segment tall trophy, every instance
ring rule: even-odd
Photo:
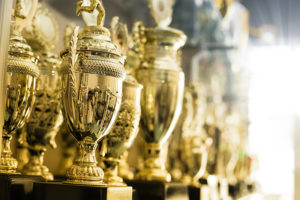
[[[208,137],[206,131],[204,130],[204,126],[206,106],[206,91],[204,87],[201,83],[197,82],[192,82],[186,89],[186,93],[190,93],[191,99],[188,103],[189,103],[192,111],[192,115],[191,120],[186,120],[182,135],[181,148],[181,158],[184,165],[184,175],[182,181],[189,186],[189,199],[199,199],[203,197],[208,195],[202,188],[200,183],[200,179],[204,177],[206,170],[208,154],[208,150],[212,142],[212,138]]]
[[[136,176],[136,180],[130,183],[137,191],[139,197],[143,199],[159,198],[164,195],[165,191],[159,192],[159,187],[167,188],[171,185],[166,183],[172,179],[165,167],[164,158],[163,146],[167,141],[171,134],[175,126],[181,111],[184,87],[184,74],[178,63],[178,51],[184,44],[187,39],[183,32],[169,27],[172,17],[172,9],[173,1],[169,0],[149,0],[148,3],[151,13],[156,22],[157,26],[153,28],[144,28],[142,25],[139,32],[140,37],[139,39],[141,48],[143,48],[142,61],[136,72],[137,81],[143,85],[141,97],[141,119],[140,126],[145,142],[145,156],[144,167]]]
[[[15,15],[15,20],[12,24],[8,55],[6,79],[7,83],[7,93],[5,119],[3,129],[1,158],[0,163],[0,173],[11,174],[16,173],[17,165],[16,159],[12,157],[12,153],[10,147],[10,143],[13,133],[24,125],[25,120],[29,117],[35,99],[36,79],[40,73],[36,64],[37,60],[30,47],[22,36],[21,33],[25,23],[26,24],[33,18],[31,13],[35,11],[35,5],[31,6],[33,7],[27,19],[23,13],[22,1],[17,1]],[[38,4],[34,0],[33,4]]]
[[[25,199],[32,189],[33,185],[33,181],[40,180],[39,177],[29,177],[21,175],[17,171],[17,160],[12,155],[10,147],[10,142],[14,133],[24,125],[24,123],[30,114],[35,100],[36,80],[39,74],[39,70],[37,66],[37,59],[34,55],[31,48],[21,34],[23,27],[27,25],[32,18],[37,5],[37,0],[32,2],[31,9],[27,10],[30,13],[24,13],[23,1],[19,0],[16,3],[16,8],[14,12],[14,20],[12,23],[8,50],[6,79],[7,83],[5,105],[5,113],[3,129],[0,165],[0,188],[2,189],[0,193],[0,199]]]
[[[111,42],[109,30],[102,26],[105,11],[100,0],[95,0],[91,1],[77,1],[77,14],[89,15],[90,18],[97,19],[95,24],[90,21],[84,29],[79,32],[79,28],[76,27],[70,42],[70,47],[61,53],[62,61],[61,69],[62,71],[62,98],[63,114],[66,120],[70,132],[78,142],[79,150],[79,154],[71,167],[67,170],[66,174],[67,180],[63,182],[59,182],[39,183],[35,185],[35,189],[36,199],[55,199],[59,200],[68,199],[131,199],[132,193],[131,187],[112,187],[103,183],[104,175],[103,169],[98,166],[95,152],[100,141],[109,133],[116,119],[121,104],[123,79],[125,78],[124,57],[115,45]]]
[[[131,70],[129,64],[125,64],[127,74],[125,79],[123,82],[123,92],[122,101],[119,113],[114,125],[109,135],[107,135],[101,143],[101,160],[105,167],[105,173],[104,180],[106,184],[113,185],[126,185],[123,180],[118,174],[118,166],[122,157],[124,153],[131,145],[136,135],[137,135],[141,112],[140,104],[140,100],[142,85],[138,83],[135,79],[131,74]],[[122,53],[126,55],[128,50],[129,38],[127,28],[127,26],[119,22],[118,21],[118,17],[114,17],[111,24],[111,32],[112,42],[116,44],[122,49]]]
[[[36,99],[30,116],[26,123],[26,139],[24,142],[26,145],[30,154],[30,158],[27,164],[23,166],[22,173],[26,175],[32,175],[41,176],[46,180],[53,180],[53,175],[50,173],[48,168],[43,164],[45,151],[48,145],[54,148],[56,147],[55,138],[57,132],[62,122],[62,118],[60,98],[60,89],[61,79],[59,73],[60,60],[57,55],[51,53],[58,39],[58,26],[56,21],[50,12],[45,8],[38,4],[38,7],[31,23],[26,27],[24,36],[32,47],[34,51],[40,58],[38,65],[41,74],[37,80],[37,90],[35,95]]]

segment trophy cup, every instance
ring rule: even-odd
[[[132,75],[128,64],[125,64],[125,68],[127,73],[125,79],[123,83],[122,101],[118,116],[112,129],[109,135],[108,135],[102,140],[101,145],[101,149],[100,153],[101,159],[105,167],[105,171],[104,182],[110,185],[115,185],[126,186],[122,178],[118,174],[118,165],[120,162],[120,160],[124,153],[131,145],[134,139],[138,132],[138,127],[140,119],[141,112],[140,103],[140,94],[142,89],[142,85],[138,83]],[[111,25],[111,32],[112,42],[117,45],[121,49],[123,54],[126,55],[128,48],[128,35],[127,26],[119,22],[118,21],[118,17],[113,17]]]
[[[0,192],[0,199],[21,199],[26,197],[31,190],[34,180],[39,180],[39,177],[28,177],[21,175],[16,171],[18,163],[15,158],[12,157],[12,153],[10,147],[10,143],[13,133],[24,125],[24,123],[29,116],[31,112],[35,98],[36,80],[39,74],[38,66],[36,65],[37,61],[30,47],[21,35],[21,32],[24,26],[31,20],[37,4],[37,0],[32,2],[32,6],[28,13],[24,13],[24,8],[21,1],[16,1],[16,8],[14,14],[15,19],[12,23],[9,45],[6,76],[7,86],[6,92],[7,94],[5,108],[5,113],[2,140],[2,149],[0,163],[0,188],[4,189]]]
[[[121,104],[122,90],[122,83],[125,76],[124,59],[116,46],[111,42],[109,30],[105,28],[101,25],[105,13],[100,0],[93,0],[87,5],[87,1],[77,1],[77,15],[82,12],[93,17],[97,18],[97,24],[87,26],[78,34],[78,27],[75,28],[70,44],[70,48],[61,53],[62,61],[61,69],[62,71],[62,99],[63,113],[69,129],[71,133],[78,142],[79,150],[79,154],[73,164],[66,172],[67,180],[64,182],[42,182],[35,184],[35,197],[42,200],[49,199],[58,199],[56,200],[71,199],[77,200],[82,199],[130,199],[132,195],[132,191],[131,187],[116,187],[108,186],[103,183],[104,175],[103,170],[97,164],[95,152],[98,144],[109,132],[115,121]]]
[[[157,24],[156,28],[145,28],[141,27],[138,33],[140,35],[141,49],[143,47],[142,62],[136,72],[137,81],[143,85],[141,97],[141,123],[140,121],[141,132],[146,142],[145,147],[145,156],[144,167],[136,176],[137,181],[132,181],[128,184],[136,188],[137,194],[141,199],[168,198],[163,197],[168,189],[172,190],[176,196],[180,190],[183,199],[186,199],[186,188],[179,184],[168,183],[172,178],[165,168],[162,149],[163,145],[166,143],[174,128],[181,111],[183,97],[184,83],[184,75],[178,63],[178,51],[184,44],[186,40],[184,33],[178,30],[168,27],[171,21],[173,1],[166,0],[148,1],[151,13]],[[161,186],[164,189],[160,191]]]
[[[49,145],[53,148],[56,148],[55,137],[60,125],[62,124],[63,118],[61,113],[60,98],[59,100],[60,92],[59,86],[60,82],[60,78],[58,72],[58,67],[60,63],[57,56],[49,52],[40,54],[40,60],[38,64],[40,71],[40,76],[38,79],[37,85],[36,100],[30,117],[26,124],[26,141],[30,156],[30,161],[22,168],[22,173],[26,175],[33,175],[42,176],[46,180],[54,180],[53,175],[49,171],[49,170],[43,163],[46,146]]]

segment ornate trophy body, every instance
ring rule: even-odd
[[[19,0],[16,5],[17,8],[15,12],[15,20],[12,24],[12,28],[10,38],[7,66],[6,80],[7,82],[7,93],[5,117],[2,139],[2,148],[0,164],[0,173],[16,173],[17,165],[17,161],[12,157],[12,153],[10,149],[10,141],[13,133],[24,125],[25,120],[29,117],[34,101],[35,97],[34,95],[36,87],[36,78],[38,77],[39,71],[36,64],[37,60],[32,53],[31,48],[20,34],[23,27],[31,20],[37,1],[34,1],[30,14],[26,17],[21,13],[22,8]]]
[[[55,138],[57,132],[63,120],[61,112],[60,95],[60,88],[59,90],[60,78],[58,72],[58,67],[60,63],[57,56],[53,54],[49,53],[43,53],[40,57],[39,67],[41,73],[39,78],[37,84],[36,100],[30,117],[26,124],[27,138],[26,136],[27,147],[29,151],[30,155],[30,159],[28,163],[23,167],[22,172],[27,175],[38,175],[42,176],[46,180],[53,180],[53,176],[48,169],[43,163],[44,158],[44,154],[46,150],[46,146],[49,145],[53,148],[56,147]]]
[[[166,171],[164,162],[162,156],[162,145],[167,141],[173,130],[181,111],[184,86],[184,75],[181,69],[178,65],[177,58],[177,52],[184,44],[186,40],[184,33],[178,30],[167,27],[171,21],[172,9],[172,3],[169,1],[149,1],[149,5],[152,14],[158,26],[154,28],[146,28],[144,33],[140,34],[141,42],[145,42],[144,47],[143,61],[136,73],[137,80],[144,86],[141,97],[141,106],[142,110],[141,119],[141,130],[146,142],[145,151],[145,158],[144,169],[138,173],[136,178],[142,180],[151,180],[170,181],[171,175]],[[161,5],[160,10],[158,5]]]
[[[67,171],[67,182],[73,183],[96,184],[101,184],[103,180],[104,176],[103,170],[97,165],[95,154],[97,144],[102,138],[108,134],[117,116],[121,104],[122,88],[122,82],[125,76],[124,63],[124,58],[119,52],[115,45],[111,43],[109,30],[101,26],[104,14],[99,12],[97,26],[88,26],[83,29],[79,36],[79,40],[77,41],[78,28],[75,29],[71,42],[70,48],[62,53],[62,59],[63,77],[62,81],[63,91],[62,98],[64,115],[69,128],[72,134],[79,143],[79,156],[72,166]],[[80,0],[77,5],[78,7],[77,12],[86,11],[90,12],[99,7],[103,10],[101,2],[97,1],[96,7],[86,7],[81,5]]]
[[[122,101],[119,113],[114,125],[110,133],[102,142],[101,160],[105,166],[105,177],[104,182],[110,185],[126,185],[123,180],[118,174],[118,166],[120,162],[121,158],[126,150],[130,147],[136,135],[137,135],[141,112],[140,103],[140,96],[142,88],[142,85],[137,82],[133,76],[132,76],[127,63],[126,68],[127,74],[125,79],[123,82],[123,92]],[[116,16],[112,21],[111,26],[112,42],[120,46],[120,49],[123,49],[123,53],[126,54],[128,47],[128,35],[127,26],[123,24],[118,22],[118,18]],[[121,38],[121,41],[117,41],[117,38]]]

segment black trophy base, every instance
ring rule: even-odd
[[[35,183],[34,188],[34,200],[65,200],[69,199],[76,200],[84,200],[82,199],[91,200],[132,200],[132,187],[117,186],[95,185],[72,184],[60,182],[38,182],[40,183]]]
[[[42,177],[38,176],[32,176],[16,174],[1,174],[0,172],[0,200],[32,200],[33,198],[33,193],[32,195],[33,190],[34,182],[39,182],[43,180]]]
[[[173,182],[169,183],[157,181],[147,181],[129,180],[124,181],[129,185],[133,187],[135,190],[134,196],[133,200],[169,200],[173,199],[188,200],[188,191],[187,186],[181,183],[177,183]]]

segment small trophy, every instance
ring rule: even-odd
[[[31,20],[32,16],[26,18],[21,14],[22,4],[19,0],[16,5],[15,20],[12,24],[12,28],[10,38],[8,57],[6,78],[7,82],[7,93],[5,119],[3,129],[3,136],[1,157],[0,164],[0,173],[12,174],[16,173],[17,165],[16,159],[12,157],[12,153],[10,147],[10,143],[12,135],[15,131],[23,126],[25,121],[29,116],[35,99],[34,95],[36,87],[36,78],[38,77],[39,71],[37,65],[36,66],[37,61],[30,47],[20,33],[25,24]],[[34,5],[31,12],[35,11]]]
[[[131,199],[132,195],[132,187],[125,187],[109,186],[103,183],[104,175],[103,169],[98,166],[95,153],[98,144],[110,131],[117,117],[121,104],[123,80],[125,77],[124,58],[116,46],[111,42],[109,30],[102,26],[102,22],[105,14],[104,9],[100,0],[95,0],[91,1],[77,1],[77,13],[86,12],[98,20],[96,25],[90,24],[79,32],[79,27],[76,27],[70,42],[70,47],[61,53],[62,61],[61,69],[62,73],[62,108],[64,117],[70,132],[78,142],[79,150],[79,154],[71,167],[67,170],[66,174],[67,180],[63,182],[42,182],[35,184],[35,195],[36,199],[53,199],[60,200],[71,199],[75,200],[86,199]]]
[[[141,54],[141,63],[136,72],[137,81],[143,85],[141,97],[141,123],[140,121],[141,132],[145,140],[145,155],[144,168],[136,174],[136,180],[127,183],[136,189],[138,197],[142,199],[169,198],[171,197],[163,196],[172,190],[169,194],[180,195],[183,199],[187,198],[186,189],[183,185],[175,183],[170,183],[171,177],[165,168],[164,157],[163,146],[167,141],[171,134],[175,126],[181,111],[183,97],[184,83],[184,74],[178,63],[178,51],[184,44],[187,39],[183,32],[168,27],[171,21],[173,0],[149,0],[148,3],[151,13],[157,24],[156,28],[145,28],[141,25],[136,33],[142,53]],[[162,190],[157,188],[165,188]]]
[[[125,65],[127,73],[124,81],[123,82],[123,92],[122,101],[119,113],[114,125],[109,135],[105,137],[101,144],[101,159],[105,166],[105,171],[104,182],[110,185],[118,185],[122,186],[126,185],[123,180],[118,174],[118,166],[120,162],[121,158],[126,150],[130,147],[136,135],[137,135],[141,112],[140,103],[140,96],[142,88],[142,85],[138,83],[132,75],[129,66]],[[127,26],[123,24],[118,22],[118,17],[114,17],[111,24],[111,32],[112,42],[117,45],[121,49],[123,54],[126,55],[128,50],[128,35]]]

